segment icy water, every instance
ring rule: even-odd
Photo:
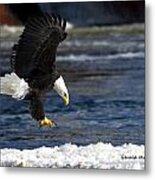
[[[132,26],[119,28],[120,30],[114,28],[113,32],[105,34],[105,31],[90,32],[72,33],[68,38],[59,48],[57,56],[57,64],[64,77],[70,93],[70,104],[67,108],[53,90],[45,97],[45,109],[47,116],[52,118],[57,123],[57,127],[52,129],[46,128],[39,128],[36,121],[31,119],[28,108],[29,104],[25,101],[17,101],[9,97],[0,95],[0,148],[16,148],[21,149],[26,148],[30,149],[45,146],[52,147],[56,145],[60,145],[71,142],[80,145],[86,145],[99,142],[110,143],[114,145],[122,145],[125,143],[144,144],[145,125],[144,114],[144,105],[145,107],[144,96],[144,38],[143,25],[140,25],[140,32],[132,30],[126,33]],[[0,64],[1,62],[1,75],[10,71],[9,57],[11,52],[11,47],[17,39],[17,34],[3,38],[1,40]]]

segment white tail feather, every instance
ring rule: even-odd
[[[5,74],[5,76],[4,77],[0,77],[0,84],[1,82],[0,89],[0,93],[3,94],[12,96],[13,98],[20,99],[24,99],[26,95],[29,91],[29,87],[27,81],[26,83],[24,79],[20,79],[15,73],[10,73],[12,74]]]

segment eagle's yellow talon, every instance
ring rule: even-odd
[[[56,126],[55,122],[51,120],[46,117],[44,119],[39,121],[39,126],[42,127],[52,127],[50,128],[56,127]]]

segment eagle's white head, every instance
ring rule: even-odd
[[[64,80],[62,76],[60,76],[54,83],[54,87],[53,88],[60,96],[64,101],[65,105],[68,105],[69,103],[69,95],[68,90],[65,84]]]

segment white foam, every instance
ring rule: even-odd
[[[144,58],[144,52],[129,52],[125,53],[120,53],[112,55],[109,55],[105,58],[109,59],[113,59],[124,58]]]
[[[36,167],[67,168],[65,167],[72,168],[80,168],[111,169],[125,169],[144,170],[144,163],[145,159],[144,150],[145,149],[144,145],[125,144],[122,146],[114,146],[111,144],[105,144],[100,142],[96,144],[92,144],[85,146],[79,146],[69,143],[64,145],[52,147],[41,147],[37,149],[29,150],[8,149],[6,148],[1,150],[1,165],[6,167],[11,166],[32,167]]]
[[[57,56],[57,60],[60,61],[89,61],[104,60],[118,59],[121,58],[144,58],[144,52],[128,52],[126,53],[120,53],[108,55],[87,55],[83,54],[77,55],[72,54],[65,56]]]
[[[2,26],[1,27],[1,37],[5,37],[16,34],[17,32],[17,34],[21,34],[24,28],[23,26],[12,26],[4,25]]]
[[[90,61],[98,59],[99,60],[103,59],[103,56],[95,56],[91,55],[92,56],[88,55],[83,54],[79,55],[69,54],[71,55],[63,56],[57,56],[57,60],[60,61]]]
[[[1,26],[1,37],[5,37],[16,34],[18,35],[22,33],[24,29],[24,26],[14,26],[5,25]],[[67,21],[66,28],[68,30],[69,30],[73,28],[74,26],[72,23],[68,22]]]

